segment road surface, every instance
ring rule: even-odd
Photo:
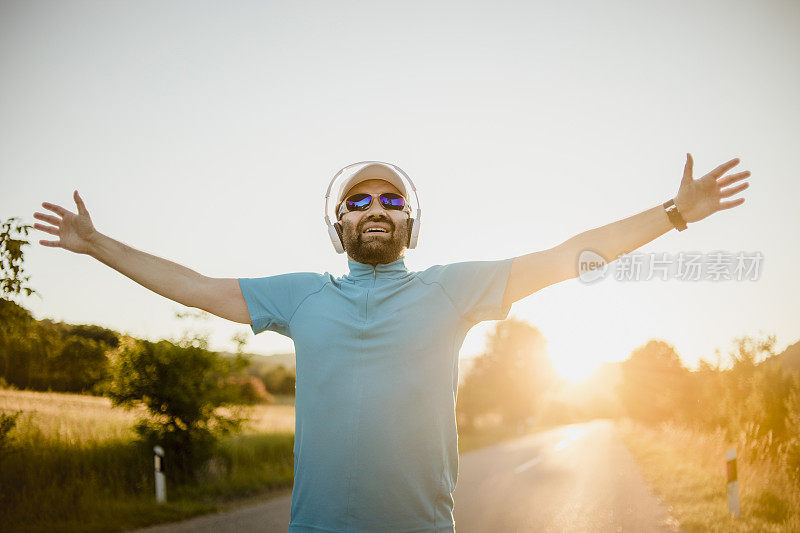
[[[639,532],[676,531],[677,527],[662,504],[647,487],[633,458],[620,440],[613,422],[603,420],[561,427],[533,434],[461,455],[454,511],[457,533],[530,532]],[[199,517],[184,522],[141,529],[135,533],[274,533],[286,533],[288,528],[291,491],[286,495],[227,513]]]

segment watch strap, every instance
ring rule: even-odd
[[[670,221],[673,225],[679,231],[683,231],[688,227],[686,222],[678,210],[673,198],[663,204],[664,210],[665,208],[667,214]]]

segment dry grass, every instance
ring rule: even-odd
[[[624,419],[618,423],[621,436],[641,466],[644,476],[655,492],[669,505],[671,514],[679,521],[682,531],[708,531],[777,532],[800,531],[800,491],[782,468],[775,462],[752,452],[759,447],[751,442],[727,442],[723,431],[701,432],[666,423],[654,429]],[[729,515],[726,491],[726,471],[725,452],[731,447],[736,447],[739,458],[737,462],[741,517],[737,519]]]
[[[25,441],[33,437],[34,431],[41,438],[57,440],[70,444],[78,444],[90,441],[99,441],[111,439],[132,439],[135,435],[131,429],[141,411],[128,411],[118,408],[112,408],[110,399],[106,398],[75,394],[34,392],[0,389],[0,412],[11,413],[18,411],[23,411],[15,429],[18,439]]]
[[[295,425],[295,409],[293,404],[287,405],[276,404],[269,405],[244,406],[239,409],[239,416],[245,416],[250,419],[243,425],[242,432],[246,434],[281,433],[294,433]],[[223,413],[228,410],[219,408],[218,412]]]
[[[111,440],[129,440],[135,438],[135,433],[131,429],[136,420],[147,413],[144,407],[128,410],[118,407],[112,407],[110,399],[78,394],[13,390],[0,389],[0,412],[10,413],[22,411],[15,430],[15,438],[22,442],[38,439],[56,440],[66,444],[78,444]],[[294,407],[291,397],[277,397],[275,404],[248,406],[241,407],[241,414],[252,419],[244,425],[244,433],[294,432]],[[228,411],[221,407],[220,412]]]

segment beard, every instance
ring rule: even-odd
[[[397,226],[388,216],[371,216],[362,220],[357,227],[350,224],[343,224],[343,243],[345,250],[350,257],[357,262],[374,265],[390,263],[402,257],[408,238],[408,228],[405,221]],[[375,233],[363,233],[363,227],[368,223],[379,223],[389,225],[389,234]]]

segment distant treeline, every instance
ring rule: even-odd
[[[103,395],[108,386],[111,375],[108,352],[119,346],[120,332],[94,325],[76,325],[53,321],[48,319],[35,320],[29,311],[12,301],[0,297],[0,384],[28,390],[68,392]],[[257,362],[250,365],[238,376],[228,377],[231,382],[241,385],[244,399],[249,402],[268,401],[272,394],[295,394],[295,371],[282,365],[278,366]]]
[[[671,422],[702,431],[724,430],[728,441],[746,446],[748,456],[776,461],[785,469],[785,473],[800,487],[800,375],[794,366],[800,344],[793,345],[782,354],[774,354],[775,337],[755,338],[746,336],[736,339],[736,350],[729,353],[731,365],[724,366],[701,360],[696,371],[687,369],[672,346],[663,341],[652,340],[632,353],[621,365],[622,382],[617,385],[617,392],[628,415],[632,418],[650,425]]]

